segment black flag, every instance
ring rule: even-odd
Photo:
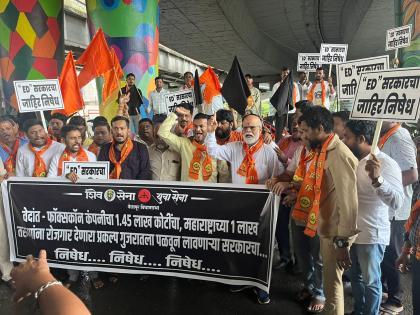
[[[221,91],[222,95],[228,103],[230,107],[234,108],[240,115],[245,115],[245,110],[248,104],[247,99],[251,94],[250,90],[247,84],[242,71],[240,65],[236,56],[235,56],[230,70],[223,84]]]
[[[195,106],[198,106],[202,104],[203,102],[201,90],[200,86],[198,72],[196,68],[195,72],[194,81],[194,90],[195,102]]]
[[[286,78],[282,82],[278,88],[270,99],[270,102],[277,111],[277,115],[287,114],[288,111],[293,109],[293,91],[294,85],[293,87],[292,71],[290,71]]]

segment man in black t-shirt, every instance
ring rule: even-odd
[[[121,89],[124,95],[130,93],[130,98],[127,104],[128,106],[128,113],[130,118],[130,122],[131,130],[135,135],[138,134],[138,124],[140,117],[139,107],[143,104],[143,96],[141,90],[135,86],[135,75],[132,73],[128,73],[126,79],[127,85]],[[119,92],[118,101],[121,95],[121,92]]]

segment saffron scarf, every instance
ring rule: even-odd
[[[121,156],[119,161],[116,160],[115,147],[117,145],[116,143],[112,143],[109,151],[109,159],[111,163],[113,163],[114,167],[113,171],[110,174],[110,178],[113,179],[119,179],[122,171],[122,164],[127,158],[133,149],[134,147],[132,140],[129,137],[123,145],[121,152]]]
[[[243,149],[245,153],[245,156],[240,166],[237,171],[238,175],[246,177],[246,184],[258,184],[259,180],[257,170],[255,166],[255,160],[253,155],[262,148],[264,144],[262,138],[260,137],[257,143],[251,147],[243,141]]]
[[[316,151],[309,167],[308,172],[305,172],[303,177],[300,177],[303,175],[302,168],[298,171],[302,173],[295,174],[294,180],[303,178],[302,184],[297,196],[297,200],[292,213],[292,217],[297,220],[306,222],[306,226],[304,233],[312,238],[316,235],[318,224],[318,218],[320,206],[321,186],[322,180],[324,173],[324,167],[326,156],[328,146],[334,138],[334,134],[331,134],[323,144],[320,151]],[[306,168],[306,165],[300,161],[298,169],[302,167]]]
[[[402,125],[398,124],[396,125],[390,129],[382,136],[378,142],[378,145],[379,149],[382,149],[386,142],[401,126]]]
[[[73,155],[69,150],[68,152],[67,148],[65,149],[60,158],[58,164],[58,170],[57,175],[60,176],[62,175],[63,162],[72,160],[72,157],[76,159],[77,162],[87,162],[88,160],[88,156],[84,149],[81,146],[79,150],[76,155],[77,156],[73,156]]]
[[[31,151],[35,156],[34,162],[34,166],[33,177],[46,177],[47,175],[47,168],[45,162],[42,157],[43,153],[45,153],[51,146],[53,142],[48,136],[46,145],[40,150],[35,150],[31,143],[28,144],[29,148]]]
[[[20,140],[21,139],[17,138],[11,150],[6,144],[2,143],[0,143],[1,146],[9,155],[8,159],[4,162],[4,166],[6,170],[9,174],[15,174],[16,166],[16,162],[17,152],[20,146]]]
[[[292,141],[292,137],[290,136],[282,139],[285,139],[279,143],[279,149],[283,152],[289,147]]]
[[[207,181],[211,177],[213,170],[211,157],[208,154],[206,146],[197,142],[193,139],[192,144],[196,148],[193,154],[193,158],[190,162],[189,171],[189,177],[198,181],[199,177],[200,170],[202,170],[203,181]],[[202,154],[204,157],[203,163],[201,160]]]
[[[307,97],[307,100],[313,102],[314,98],[314,92],[318,84],[321,84],[322,98],[322,106],[325,107],[326,97],[326,90],[324,81],[320,81],[322,82],[314,82],[309,90]]]
[[[93,153],[94,154],[96,155],[94,156],[98,156],[100,147],[94,142],[93,143],[89,145],[88,150],[89,151]]]

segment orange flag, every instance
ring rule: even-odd
[[[66,57],[59,79],[59,82],[64,103],[64,109],[58,110],[53,111],[53,113],[61,113],[67,116],[69,116],[82,109],[84,105],[83,99],[80,92],[79,82],[78,82],[74,59],[71,50]]]
[[[111,48],[110,52],[113,63],[113,67],[111,70],[104,74],[104,82],[102,92],[102,99],[103,101],[107,100],[110,96],[114,94],[113,92],[119,88],[119,81],[124,75],[123,69],[122,69],[119,61],[113,48]]]
[[[213,97],[221,94],[221,88],[219,80],[217,76],[211,67],[209,66],[200,77],[199,80],[200,84],[205,84],[205,87],[203,93],[204,102],[211,105]]]
[[[88,83],[95,78],[104,74],[113,68],[113,64],[111,55],[103,31],[99,28],[94,37],[89,45],[79,58],[75,64],[84,65],[84,67],[78,76],[79,80],[80,87],[84,86]]]

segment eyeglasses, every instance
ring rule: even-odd
[[[243,131],[247,131],[248,129],[252,131],[253,132],[259,128],[262,128],[259,126],[244,126],[242,127]]]

